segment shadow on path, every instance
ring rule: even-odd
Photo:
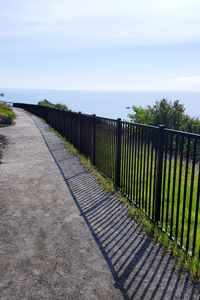
[[[45,141],[57,164],[83,217],[89,228],[110,269],[115,280],[115,284],[121,291],[124,299],[200,299],[199,286],[186,274],[176,269],[176,262],[172,257],[165,253],[162,248],[145,235],[143,229],[127,216],[127,210],[116,200],[117,196],[105,192],[92,175],[80,163],[77,157],[73,155],[64,147],[64,143],[52,132],[48,130],[48,126],[43,123],[34,117],[35,121],[43,136]]]

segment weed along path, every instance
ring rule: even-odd
[[[17,118],[15,126],[0,128],[0,133],[6,137],[7,142],[0,166],[0,299],[106,299],[199,299],[200,294],[199,285],[185,273],[178,270],[176,266],[176,261],[154,242],[146,236],[142,228],[127,216],[126,208],[117,201],[117,195],[107,193],[98,183],[91,173],[79,162],[78,158],[67,150],[62,140],[57,136],[39,119],[26,113],[22,110],[16,109]]]

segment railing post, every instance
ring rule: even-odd
[[[115,184],[117,188],[120,188],[120,176],[121,160],[121,140],[122,130],[122,126],[121,119],[119,118],[117,119],[116,136],[116,169]]]
[[[163,159],[164,146],[165,134],[165,125],[159,125],[158,134],[157,154],[156,171],[156,180],[155,205],[155,212],[154,219],[155,223],[158,223],[160,220],[161,200],[161,196],[162,180]]]
[[[78,145],[79,151],[81,154],[81,112],[79,112],[78,119]]]
[[[69,110],[69,130],[68,128],[69,132],[68,130],[69,134],[68,138],[71,143],[71,110]]]
[[[92,162],[94,166],[96,163],[96,116],[97,115],[93,114],[93,118],[92,127],[93,127],[92,132]]]

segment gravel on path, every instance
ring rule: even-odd
[[[37,300],[50,299],[124,299],[121,290],[115,285],[115,281],[108,267],[103,255],[95,241],[69,190],[63,177],[33,119],[21,109],[15,109],[17,116],[15,126],[0,128],[0,134],[6,137],[7,141],[0,166],[0,300],[25,299],[32,299]],[[64,148],[59,138],[50,132],[49,138],[60,147]],[[86,197],[84,189],[81,196]],[[66,149],[66,156],[70,156]],[[70,165],[65,168],[71,169]],[[73,169],[68,171],[74,173]],[[43,124],[37,119],[38,123]]]
[[[176,261],[173,257],[169,255],[154,241],[147,237],[143,229],[127,216],[126,208],[117,201],[117,195],[110,195],[101,187],[90,172],[86,170],[77,157],[71,154],[66,148],[62,140],[56,136],[54,132],[50,131],[48,126],[35,116],[32,116],[36,123],[42,134],[44,139],[68,186],[76,204],[80,211],[92,235],[104,257],[115,281],[115,285],[121,290],[124,299],[145,299],[149,300],[162,299],[170,300],[175,299],[185,300],[192,299],[200,299],[200,293],[199,284],[193,280],[188,274],[179,270],[176,265]]]

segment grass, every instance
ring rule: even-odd
[[[97,180],[101,185],[104,189],[110,193],[114,193],[115,191],[114,185],[112,181],[106,178],[96,169],[89,159],[85,157],[86,156],[80,154],[76,148],[60,134],[55,130],[51,127],[49,127],[50,130],[54,132],[57,136],[61,138],[61,139],[64,143],[66,147],[70,152],[71,153],[77,156],[82,164],[94,175]],[[43,121],[46,123],[44,120]]]
[[[179,242],[185,245],[188,243],[188,249],[191,251],[193,247],[193,241],[195,218],[200,218],[196,214],[196,205],[199,200],[197,196],[198,184],[198,167],[195,167],[193,178],[192,175],[192,163],[188,163],[188,173],[186,174],[187,165],[184,161],[180,165],[180,159],[179,157],[175,163],[175,159],[166,159],[165,173],[163,168],[163,174],[161,204],[161,219],[160,226]],[[149,161],[149,165],[144,166],[144,156],[143,154],[142,164],[138,166],[138,169],[136,173],[136,180],[133,180],[134,176],[130,170],[127,177],[123,174],[129,166],[125,166],[125,171],[122,170],[121,178],[122,178],[121,187],[122,185],[122,190],[126,195],[126,186],[132,186],[133,184],[132,193],[128,195],[133,201],[136,204],[151,218],[153,217],[155,193],[153,193],[155,185],[155,154],[153,157],[153,161]],[[200,244],[200,229],[198,226],[197,235],[197,244],[194,253],[197,257]],[[191,219],[189,216],[190,202],[191,200]],[[136,160],[136,164],[140,158],[139,156]],[[182,168],[181,175],[180,174],[180,168]],[[182,231],[183,232],[182,239],[181,237]],[[188,234],[188,228],[190,229]]]
[[[198,163],[195,165],[193,174],[192,156],[193,154],[193,142],[191,138],[190,145],[190,158],[187,167],[185,152],[182,159],[179,153],[175,159],[174,151],[170,158],[168,148],[168,155],[164,156],[163,163],[162,183],[161,206],[161,218],[159,225],[163,230],[169,234],[171,239],[175,239],[177,243],[184,247],[188,246],[187,251],[199,260],[200,240],[200,213],[198,216],[196,208],[199,200],[198,191],[198,184],[199,170]],[[151,219],[153,220],[155,203],[156,167],[156,153],[153,145],[150,139],[146,143],[142,142],[135,146],[130,145],[125,137],[122,141],[121,156],[120,191],[138,207]],[[115,182],[115,166],[116,158],[114,130],[110,129],[108,124],[101,128],[97,128],[96,160],[97,166],[106,176],[112,178]],[[193,250],[193,243],[195,235],[195,223],[196,219],[198,224],[196,234],[196,243]],[[200,139],[197,142],[197,150],[199,153],[200,145]],[[172,142],[174,148],[176,140],[174,135]],[[180,136],[178,147],[180,148]]]
[[[129,202],[122,192],[116,192],[114,185],[112,181],[106,178],[100,173],[98,169],[93,166],[89,159],[87,159],[84,155],[80,155],[77,149],[68,141],[55,130],[53,128],[49,127],[54,133],[62,139],[66,147],[71,153],[79,157],[81,163],[93,174],[100,184],[107,192],[112,193],[118,193],[118,201],[127,207],[128,215],[132,218],[143,227],[147,235],[152,238],[153,241],[160,244],[165,250],[168,254],[173,256],[176,259],[174,265],[175,266],[186,271],[190,273],[192,277],[200,281],[200,261],[196,257],[192,257],[187,254],[183,249],[179,248],[176,241],[171,240],[166,232],[161,231],[159,227],[153,224],[145,212],[137,208]],[[113,153],[110,150],[108,154],[109,156]],[[171,162],[171,167],[173,167],[172,164]]]
[[[0,120],[3,120],[2,123],[11,124],[16,116],[14,112],[11,107],[10,107],[7,105],[3,103],[0,103]]]
[[[189,256],[188,256],[184,250],[179,248],[176,243],[175,241],[170,240],[168,235],[160,230],[156,225],[151,222],[150,221],[144,213],[128,203],[127,202],[128,208],[127,206],[129,216],[134,219],[137,223],[141,224],[145,231],[147,235],[151,237],[154,241],[155,242],[160,244],[165,250],[168,254],[173,256],[176,260],[174,264],[176,265],[178,269],[187,271],[192,277],[200,282],[200,262],[197,258]]]

